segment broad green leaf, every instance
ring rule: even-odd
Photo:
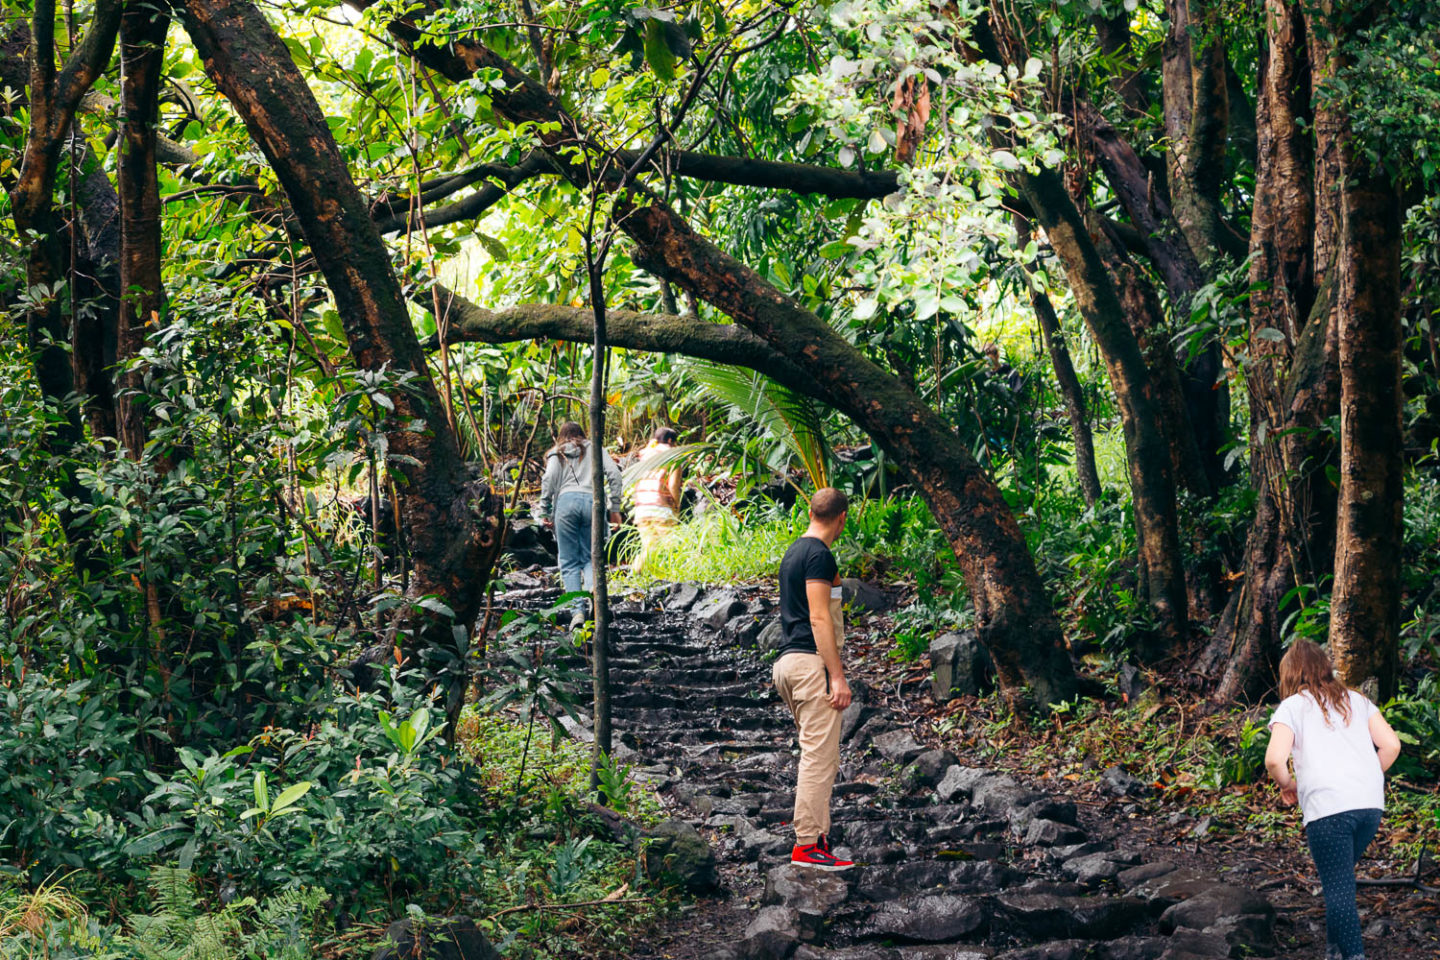
[[[675,76],[676,58],[667,40],[665,24],[657,19],[647,19],[644,25],[644,48],[645,58],[657,76],[664,81],[672,81]]]
[[[277,796],[270,809],[271,816],[278,815],[297,802],[312,789],[313,784],[308,781],[301,781],[288,787]]]

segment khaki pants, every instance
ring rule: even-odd
[[[818,837],[830,832],[830,801],[838,765],[842,712],[830,706],[828,676],[822,657],[817,654],[791,652],[781,656],[772,669],[775,687],[796,720],[801,751],[797,781],[793,824],[798,845],[814,844]]]
[[[635,521],[641,543],[641,547],[633,562],[633,568],[637,571],[642,570],[656,544],[674,530],[678,521],[672,512],[667,515],[638,516]]]

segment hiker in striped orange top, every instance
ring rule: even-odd
[[[683,479],[679,468],[664,468],[650,471],[637,482],[634,488],[634,518],[642,546],[633,561],[633,570],[641,571],[657,543],[676,527],[682,493]],[[673,449],[678,436],[677,431],[670,427],[660,427],[654,431],[651,441],[642,452],[642,459]]]

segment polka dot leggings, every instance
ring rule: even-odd
[[[1326,906],[1327,947],[1326,960],[1363,960],[1364,952],[1356,903],[1355,866],[1377,832],[1383,811],[1376,809],[1361,809],[1347,811],[1312,821],[1304,830],[1322,885]]]

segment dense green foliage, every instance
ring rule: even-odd
[[[69,333],[56,344],[79,368],[88,354],[112,357],[120,279],[97,216],[96,180],[115,193],[123,79],[116,63],[100,71],[48,188],[69,269],[52,285],[31,284],[36,240],[14,225],[32,115],[25,72],[7,73],[0,123],[0,777],[0,955],[304,957],[370,948],[380,925],[406,913],[470,912],[508,949],[558,957],[613,954],[675,899],[645,883],[636,849],[605,838],[587,804],[596,799],[642,823],[661,816],[657,798],[608,757],[592,772],[589,751],[559,735],[585,685],[580,649],[557,637],[556,611],[456,625],[477,656],[396,664],[410,613],[450,611],[443,596],[416,597],[398,502],[409,496],[393,438],[421,429],[396,415],[394,397],[420,389],[415,373],[361,368],[290,196],[177,22],[164,51],[159,178],[165,310],[144,320],[143,346],[111,369],[118,399],[141,411],[147,445],[127,453],[96,396],[45,396],[35,365],[48,341],[33,319],[52,304]],[[655,7],[604,0],[519,3],[535,41],[508,0],[436,4],[434,35],[475,36],[545,84],[593,143],[637,151],[663,133],[665,148],[642,185],[767,285],[814,315],[944,422],[1010,506],[1081,673],[1107,696],[1061,706],[1057,729],[1073,724],[1064,759],[1149,752],[1148,777],[1184,772],[1215,795],[1257,776],[1263,741],[1250,714],[1189,743],[1156,751],[1144,704],[1109,709],[1117,669],[1151,649],[1159,629],[1144,586],[1122,410],[1107,359],[1052,239],[1017,231],[1018,175],[1059,170],[1084,207],[1137,247],[1145,240],[1076,134],[1073,98],[1090,97],[1132,142],[1152,185],[1165,180],[1168,144],[1157,64],[1167,35],[1163,2],[1011,3],[1011,39],[1034,53],[1006,67],[974,54],[986,10],[972,2],[691,0]],[[480,216],[452,214],[525,162],[553,130],[500,112],[497,68],[445,81],[388,30],[397,4],[351,7],[311,1],[263,10],[315,95],[346,166],[382,228],[450,425],[473,472],[525,506],[558,423],[585,417],[593,355],[571,341],[443,344],[439,281],[482,306],[590,305],[586,256],[615,199],[544,172],[517,179]],[[917,662],[937,633],[978,626],[960,561],[916,475],[834,407],[748,369],[638,348],[609,353],[607,446],[631,453],[659,423],[678,427],[697,504],[621,591],[663,580],[766,580],[806,521],[805,494],[829,482],[857,498],[838,552],[844,575],[882,581],[905,594],[879,639],[896,661]],[[1440,238],[1440,85],[1436,13],[1417,3],[1350,37],[1317,102],[1342,112],[1404,201],[1405,520],[1400,692],[1386,710],[1407,746],[1398,772],[1419,785],[1440,775]],[[1246,393],[1259,351],[1285,334],[1248,325],[1259,284],[1241,255],[1211,266],[1191,296],[1171,297],[1157,265],[1137,254],[1130,268],[1160,306],[1148,346],[1191,361],[1214,350],[1230,405],[1217,442],[1225,480],[1206,497],[1184,491],[1177,507],[1187,575],[1220,594],[1241,580],[1265,430]],[[729,157],[800,163],[831,173],[895,175],[885,199],[733,184],[681,173],[675,147]],[[734,322],[623,240],[614,246],[602,283],[609,309],[684,315],[695,326]],[[1259,9],[1228,3],[1216,38],[1234,75],[1235,117],[1259,95]],[[1219,202],[1236,237],[1250,230],[1258,160],[1237,135],[1222,145]],[[1328,634],[1329,574],[1296,582],[1281,601],[1281,641]],[[99,8],[14,0],[0,19],[7,43],[47,10],[66,57]],[[1223,596],[1161,664],[1184,695],[1202,699],[1215,678],[1192,676],[1185,661],[1220,629]],[[1067,398],[1036,324],[1034,295],[1048,295],[1074,359],[1081,393]],[[626,884],[649,900],[630,920],[602,906],[579,934],[540,906],[608,897]],[[1100,500],[1081,499],[1069,402],[1080,401],[1095,438]],[[444,729],[441,675],[474,692],[453,737]],[[1104,52],[1094,27],[1117,16],[1132,47]],[[1123,77],[1133,68],[1150,94],[1140,108],[1124,105]],[[1334,415],[1314,431],[1329,441],[1342,431]],[[687,84],[723,59],[692,99]]]

